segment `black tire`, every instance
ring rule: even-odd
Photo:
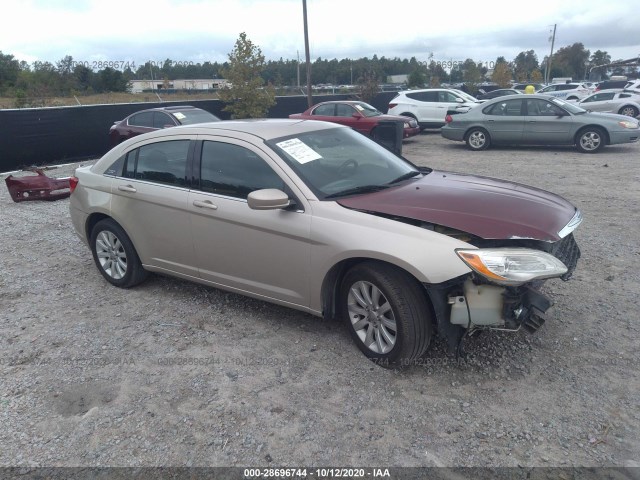
[[[365,262],[355,266],[348,271],[343,279],[339,292],[339,310],[342,317],[346,322],[351,335],[358,348],[370,359],[382,367],[402,368],[410,365],[428,349],[432,335],[432,324],[431,310],[421,286],[416,280],[407,273],[393,266],[377,262]],[[365,303],[367,295],[363,294],[363,290],[369,292],[369,306],[366,310],[357,299],[357,294]],[[373,288],[378,289],[377,301]]]
[[[90,246],[96,266],[105,279],[113,285],[122,288],[129,288],[142,282],[148,277],[148,272],[143,268],[138,255],[131,241],[126,233],[118,223],[111,219],[104,219],[95,224],[91,232],[90,241]]]
[[[598,127],[586,127],[578,132],[575,139],[575,145],[579,152],[584,153],[597,153],[606,145],[606,134],[604,130]]]
[[[485,129],[476,127],[468,131],[465,137],[465,141],[469,149],[473,151],[479,151],[487,149],[491,144],[491,139],[489,133]]]
[[[622,115],[625,115],[634,118],[638,116],[639,112],[637,108],[632,105],[626,105],[622,107],[621,107],[618,113]]]

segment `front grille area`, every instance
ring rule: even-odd
[[[569,234],[561,240],[552,245],[551,249],[549,252],[565,264],[568,269],[568,271],[560,278],[565,281],[570,279],[576,267],[579,257],[580,259],[581,254],[580,250],[574,238],[573,234]]]

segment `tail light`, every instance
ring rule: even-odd
[[[448,124],[452,122],[453,121],[453,117],[449,114],[448,113],[445,117],[445,122]]]
[[[388,108],[391,109],[397,106],[399,104],[393,103],[389,103]]]
[[[73,176],[69,178],[70,192],[71,193],[73,193],[75,189],[79,182],[79,180],[77,177]]]

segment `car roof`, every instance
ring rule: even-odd
[[[312,108],[320,105],[329,104],[351,104],[349,105],[357,104],[361,104],[366,103],[366,102],[358,100],[335,100],[333,101],[329,101],[321,102],[312,106]]]
[[[245,119],[177,126],[170,129],[161,129],[144,135],[148,139],[181,134],[217,134],[234,132],[252,135],[265,140],[286,136],[306,133],[311,131],[315,131],[336,128],[350,128],[334,123],[312,120],[288,119]]]

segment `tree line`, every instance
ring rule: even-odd
[[[160,62],[148,61],[141,65],[119,63],[99,68],[111,62],[78,62],[68,55],[54,63],[38,61],[28,64],[0,51],[0,96],[16,98],[18,105],[20,98],[83,95],[95,93],[127,91],[130,79],[152,79],[166,81],[177,79],[224,78],[222,74],[230,68],[229,62],[210,62],[198,63],[167,60]],[[312,64],[312,80],[314,84],[349,85],[370,82],[385,83],[389,75],[408,75],[408,87],[436,86],[446,83],[462,83],[475,86],[489,78],[504,87],[511,81],[542,82],[547,56],[540,60],[534,50],[520,52],[511,62],[501,56],[494,61],[479,62],[469,58],[457,60],[438,60],[431,54],[426,62],[418,61],[414,56],[409,59],[378,57],[351,59],[329,59],[317,58]],[[571,77],[575,80],[587,78],[591,66],[611,63],[611,57],[606,51],[596,50],[593,54],[579,42],[559,49],[553,54],[549,77]],[[297,60],[281,59],[264,61],[260,75],[264,83],[276,87],[304,85],[306,70]],[[612,74],[626,74],[632,77],[638,77],[637,67],[619,67],[608,72]],[[606,75],[607,70],[599,70]]]

